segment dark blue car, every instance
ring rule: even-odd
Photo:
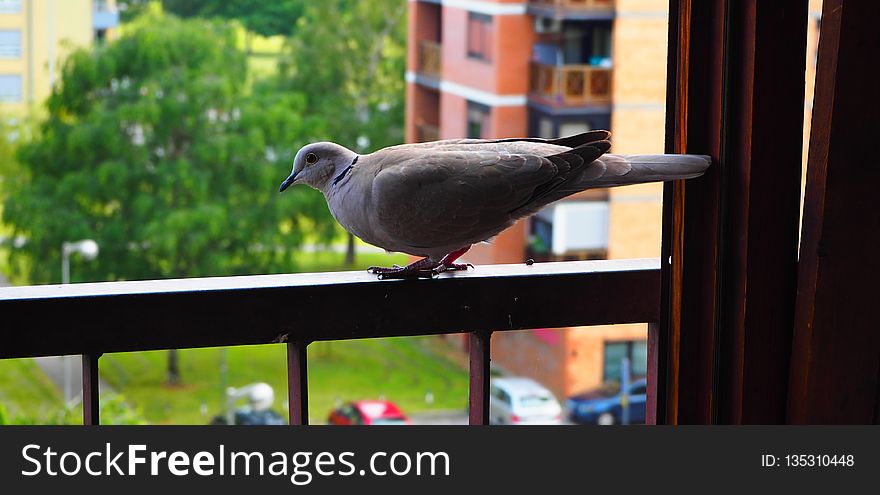
[[[577,423],[606,425],[622,423],[622,396],[619,386],[608,386],[570,397],[567,401],[566,405],[571,421]],[[630,385],[628,397],[629,405],[629,424],[644,424],[646,416],[646,379],[634,380]]]

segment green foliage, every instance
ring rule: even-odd
[[[82,407],[60,407],[47,416],[33,416],[21,413],[17,414],[10,414],[5,405],[0,402],[0,425],[33,425],[40,424],[63,425],[75,425],[82,424]],[[107,396],[102,396],[100,400],[100,417],[102,425],[143,425],[147,423],[139,409],[134,408],[127,404],[124,397],[119,394],[111,394]]]
[[[318,115],[326,118],[326,125],[315,138],[332,140],[357,151],[366,152],[402,142],[405,86],[404,78],[406,46],[406,0],[379,0],[368,2],[352,0],[329,0],[318,2],[309,2],[299,20],[279,63],[279,74],[275,83],[281,90],[300,92],[309,95],[305,109],[308,115]]]
[[[4,221],[28,242],[12,252],[13,267],[24,267],[32,283],[58,281],[61,242],[93,237],[102,251],[93,262],[74,264],[73,281],[133,279],[277,272],[294,268],[291,248],[302,242],[306,224],[327,239],[336,231],[321,197],[304,187],[280,196],[275,191],[308,130],[321,127],[314,116],[300,117],[310,107],[306,97],[295,91],[281,93],[258,88],[251,94],[246,94],[246,57],[237,47],[233,28],[206,20],[181,20],[150,12],[139,17],[112,43],[74,52],[63,65],[63,83],[48,99],[48,115],[35,139],[19,148],[20,173],[7,179]]]
[[[161,5],[165,11],[185,18],[192,17],[234,19],[240,21],[248,30],[264,36],[289,35],[302,12],[306,0],[162,0]],[[123,20],[131,20],[145,10],[149,0],[119,0],[120,7],[123,11]]]

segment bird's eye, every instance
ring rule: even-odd
[[[314,164],[318,161],[318,157],[316,154],[312,153],[308,153],[306,156],[306,163],[310,165]]]

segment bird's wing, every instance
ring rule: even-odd
[[[469,151],[477,148],[516,152],[521,149],[534,150],[535,145],[550,145],[545,149],[553,151],[542,154],[551,154],[562,151],[566,148],[575,148],[592,143],[609,140],[611,133],[605,130],[595,130],[575,135],[554,139],[532,138],[473,139],[451,139],[398,145],[386,148],[381,151],[417,150],[424,151]]]
[[[412,246],[428,248],[456,244],[465,245],[490,238],[509,226],[516,220],[532,212],[529,206],[559,188],[572,173],[580,177],[609,146],[608,141],[600,141],[546,157],[539,153],[546,150],[546,143],[535,145],[536,153],[482,150],[478,151],[461,151],[401,149],[384,152],[377,157],[376,174],[372,186],[372,201],[376,222],[391,237]]]

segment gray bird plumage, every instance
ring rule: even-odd
[[[282,191],[293,184],[304,183],[323,192],[332,214],[345,229],[368,243],[393,251],[426,257],[419,266],[385,270],[377,273],[408,273],[461,267],[450,262],[473,244],[490,239],[520,219],[535,213],[548,204],[586,189],[689,178],[701,175],[711,163],[709,157],[692,155],[608,155],[610,132],[592,131],[583,134],[552,140],[532,138],[487,140],[459,139],[393,146],[362,156],[334,143],[313,143],[302,148],[295,157],[293,171],[280,187]]]

